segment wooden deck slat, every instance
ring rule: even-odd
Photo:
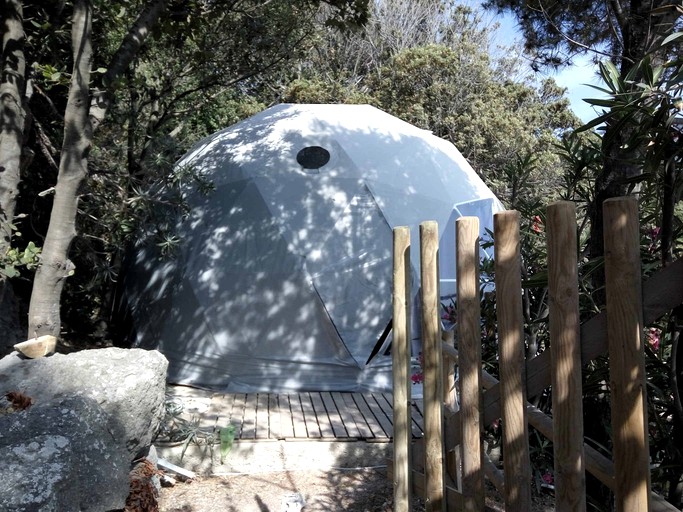
[[[422,407],[423,405],[422,400],[413,400],[411,409],[412,411],[411,415],[413,427],[413,437],[423,437],[424,429],[424,421]]]
[[[244,416],[246,400],[246,394],[235,394],[233,404],[230,415],[230,421],[235,427],[235,437],[241,439],[243,430],[244,420]]]
[[[357,439],[362,437],[362,435],[356,424],[351,411],[347,408],[343,393],[337,392],[332,392],[331,395],[339,413],[349,437]]]
[[[341,438],[354,437],[349,434],[346,429],[340,413],[330,392],[323,392],[319,395],[324,404],[328,414],[334,434],[336,438]]]
[[[256,427],[255,438],[258,439],[269,439],[270,424],[269,419],[268,396],[268,393],[257,393]]]
[[[311,392],[309,394],[318,423],[323,438],[330,438],[334,439],[336,437],[331,422],[321,396],[319,392]]]
[[[281,438],[281,419],[278,401],[278,395],[274,394],[267,394],[269,424],[269,438],[275,440]]]
[[[250,393],[246,395],[242,432],[241,439],[256,439],[256,433],[257,393]]]
[[[384,427],[389,437],[393,438],[393,409],[392,404],[393,400],[390,394],[388,400],[386,394],[376,393],[373,397],[380,409],[383,414],[383,421],[385,421],[387,426]],[[392,402],[389,402],[390,399]]]
[[[284,394],[279,394],[277,397],[280,420],[280,428],[279,439],[293,438],[294,434],[293,419],[288,395]]]
[[[393,436],[393,398],[391,393],[306,392],[287,394],[249,393],[215,393],[202,395],[201,391],[185,392],[193,400],[192,405],[203,401],[209,405],[200,416],[202,428],[234,426],[236,439],[260,441],[273,440],[343,440],[390,441]],[[423,421],[421,400],[412,400],[411,413],[413,438],[423,438]],[[178,393],[181,399],[187,396]]]
[[[232,410],[235,398],[235,394],[214,394],[212,396],[208,411],[207,412],[207,426],[213,426],[215,423],[219,427],[225,427],[231,424],[231,420]]]
[[[304,438],[308,437],[304,415],[299,395],[297,394],[288,394],[292,415],[294,431],[294,438]]]
[[[353,393],[352,396],[364,418],[371,430],[374,438],[382,439],[388,437],[377,418],[375,416],[365,396],[360,393]]]
[[[353,419],[354,423],[358,429],[361,438],[366,439],[372,439],[374,436],[372,430],[368,425],[362,413],[353,398],[353,394],[343,393],[342,397],[345,407],[349,412]]]
[[[364,394],[363,397],[370,410],[376,419],[383,432],[383,435],[377,435],[378,439],[384,437],[387,441],[393,437],[393,427],[391,421],[389,420],[376,399],[384,400],[381,396],[372,394]]]
[[[309,438],[322,438],[321,428],[314,410],[309,393],[300,393],[299,398],[301,402],[304,415],[304,420],[306,424],[306,428]]]

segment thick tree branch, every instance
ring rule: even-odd
[[[117,83],[131,63],[150,34],[152,29],[157,23],[169,4],[169,0],[150,0],[144,7],[137,19],[123,40],[117,51],[112,58],[106,73],[103,78],[104,89],[94,93],[90,109],[90,118],[93,131],[96,131],[104,118],[113,100],[113,93],[117,87]]]

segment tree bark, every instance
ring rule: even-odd
[[[20,0],[3,0],[0,4],[0,17],[4,20],[2,28],[2,72],[0,82],[0,258],[4,256],[11,244],[12,232],[20,175],[24,128],[26,116],[23,103],[25,92],[25,66],[24,49],[25,37],[23,29],[23,12]]]
[[[91,39],[92,31],[92,7],[89,0],[74,0],[72,29],[73,69],[65,115],[65,126],[61,157],[53,205],[48,229],[43,248],[41,262],[35,276],[29,311],[29,337],[48,334],[59,336],[61,327],[60,310],[60,299],[65,279],[73,270],[73,265],[68,259],[68,249],[76,233],[75,227],[79,187],[87,175],[87,159],[92,143],[92,130],[88,114],[89,108],[89,88],[92,53]]]
[[[2,28],[2,49],[0,87],[0,263],[11,246],[15,211],[22,166],[22,153],[26,115],[24,99],[26,89],[24,48],[25,38],[23,27],[23,10],[20,0],[0,0],[0,17],[3,21]],[[0,332],[0,356],[9,352],[13,344],[19,341],[17,330],[19,319],[13,287],[6,276],[0,272]]]
[[[59,336],[61,330],[60,301],[65,280],[75,269],[68,257],[69,247],[76,233],[76,222],[79,188],[88,174],[88,154],[93,142],[93,134],[104,118],[111,103],[117,80],[130,64],[166,7],[168,0],[152,0],[146,4],[113,58],[104,79],[105,89],[93,95],[91,103],[89,87],[92,55],[91,37],[92,29],[92,6],[89,0],[74,0],[72,39],[74,66],[65,115],[64,138],[54,200],[48,230],[43,247],[41,263],[35,275],[29,310],[29,337],[47,334]]]

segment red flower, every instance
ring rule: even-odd
[[[537,215],[533,217],[533,219],[532,230],[536,233],[540,233],[542,230],[542,220],[540,216]]]
[[[661,331],[656,328],[650,328],[647,334],[648,341],[653,351],[658,351],[661,339]]]

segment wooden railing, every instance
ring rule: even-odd
[[[527,430],[529,425],[554,442],[556,510],[586,510],[585,471],[589,472],[614,491],[618,511],[673,511],[678,510],[650,490],[643,338],[643,327],[683,302],[683,260],[675,261],[641,284],[637,205],[634,198],[619,198],[604,202],[605,231],[606,311],[579,325],[576,219],[573,203],[561,202],[550,205],[547,214],[548,265],[550,308],[550,349],[531,359],[524,360],[519,241],[519,213],[512,211],[497,213],[494,218],[496,303],[500,382],[482,369],[479,287],[478,219],[461,217],[456,224],[458,307],[457,336],[459,349],[443,341],[439,321],[438,267],[437,262],[438,230],[435,222],[424,222],[420,228],[422,336],[424,367],[424,440],[412,443],[410,424],[410,260],[410,239],[408,227],[394,229],[394,337],[393,348],[394,386],[394,456],[392,470],[395,512],[409,512],[413,491],[423,495],[428,511],[484,510],[484,477],[488,478],[504,497],[506,510],[531,510],[531,471]],[[581,367],[597,357],[609,353],[614,462],[584,443],[583,432]],[[482,442],[483,428],[502,417],[503,472],[484,453]],[[553,418],[528,403],[526,396],[537,396],[551,385],[553,399]],[[453,379],[443,369],[459,365],[458,402],[449,390]]]

